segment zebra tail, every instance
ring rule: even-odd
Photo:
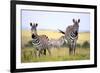
[[[59,29],[58,29],[60,33],[65,34],[65,32]]]

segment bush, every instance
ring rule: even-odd
[[[27,44],[25,44],[25,47],[32,47],[33,46],[32,41],[31,39],[30,42],[29,40]]]
[[[63,45],[62,46],[62,47],[66,47],[69,48],[68,44],[67,42],[67,45],[65,41]],[[80,48],[81,46],[81,44],[77,43],[76,42],[76,47]]]
[[[82,45],[83,48],[90,48],[90,43],[87,41],[85,41]]]
[[[77,47],[80,48],[81,48],[81,44],[77,43]]]

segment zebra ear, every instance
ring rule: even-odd
[[[78,24],[80,21],[80,19],[78,19]]]
[[[35,23],[36,27],[38,26],[37,22],[36,25]]]
[[[58,29],[60,33],[65,34],[65,32],[61,30]]]
[[[30,26],[32,26],[32,23],[30,23]]]
[[[75,23],[75,19],[73,19],[73,23]]]

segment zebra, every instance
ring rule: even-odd
[[[60,48],[64,43],[64,36],[62,36],[58,39],[51,39],[49,42],[51,46],[52,47],[56,48]]]
[[[59,30],[60,32],[61,33],[65,35],[65,40],[67,44],[68,42],[69,51],[69,55],[73,55],[71,54],[75,55],[76,45],[78,39],[78,35],[79,27],[80,19],[77,20],[73,19],[72,22],[73,20],[73,25],[70,25],[67,27],[65,32],[61,30]]]
[[[44,54],[45,56],[46,54],[46,48],[48,51],[50,55],[51,53],[49,49],[49,43],[48,45],[49,41],[48,43],[49,39],[46,35],[38,35],[37,32],[37,28],[38,24],[36,23],[32,23],[34,24],[30,23],[32,36],[31,35],[32,39],[32,43],[35,47],[36,51],[35,54],[40,57],[40,56]],[[37,54],[37,52],[38,52],[38,53]]]

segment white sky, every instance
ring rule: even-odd
[[[30,22],[34,22],[38,23],[38,28],[37,26],[38,31],[40,29],[44,29],[59,30],[57,29],[65,30],[67,26],[72,25],[73,24],[72,20],[73,18],[76,19],[80,18],[79,31],[79,32],[83,32],[90,31],[90,14],[88,13],[84,13],[80,12],[82,13],[78,12],[79,13],[71,12],[59,12],[45,11],[38,11],[26,10],[22,10],[21,13],[22,17],[21,15],[22,23],[21,21],[22,25],[22,29],[27,30],[27,29],[30,30]]]

